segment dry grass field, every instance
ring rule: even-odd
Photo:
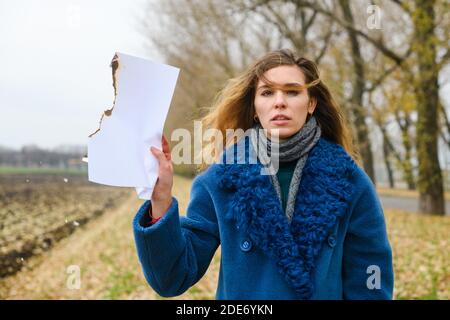
[[[56,193],[63,198],[54,200],[57,204],[50,210],[36,209],[30,219],[16,227],[13,236],[5,237],[4,228],[0,229],[2,242],[7,237],[9,244],[16,233],[20,234],[24,230],[29,230],[36,237],[39,233],[34,228],[41,228],[38,221],[49,215],[58,216],[59,222],[69,216],[71,220],[79,220],[82,214],[94,215],[94,210],[104,210],[96,218],[87,220],[85,224],[81,224],[68,235],[54,244],[50,250],[45,250],[24,260],[22,270],[16,274],[0,279],[0,299],[164,299],[156,294],[147,284],[142,273],[135,250],[131,222],[142,201],[138,199],[133,189],[108,188],[107,196],[102,193],[82,184],[70,187],[65,183],[66,189],[56,188],[49,183],[43,192],[49,194]],[[390,241],[394,251],[395,285],[394,295],[396,299],[450,299],[450,254],[449,245],[450,217],[433,217],[398,211],[385,210]],[[214,299],[220,260],[220,248],[216,254],[205,276],[194,286],[182,295],[172,299]],[[50,198],[36,195],[27,201],[20,186],[14,183],[19,203],[26,202],[28,206],[18,208],[14,206],[2,208],[2,222],[19,209],[24,217],[33,206],[47,207],[39,202]],[[191,180],[176,176],[174,186],[174,194],[179,201],[180,209],[184,214],[189,198]],[[68,267],[73,265],[79,266],[81,273],[81,287],[77,289],[68,289]],[[10,188],[2,188],[0,195],[1,203],[5,204],[5,193]],[[109,203],[107,199],[111,195],[116,201]],[[77,210],[73,209],[75,204],[80,206]],[[75,193],[72,199],[69,193]],[[75,194],[83,194],[80,198]]]

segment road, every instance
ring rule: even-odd
[[[418,212],[418,199],[405,197],[379,196],[383,206],[383,208],[388,209],[400,209],[412,212]],[[446,215],[450,215],[450,201],[446,201]]]

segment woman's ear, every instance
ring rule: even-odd
[[[311,98],[310,98],[308,106],[308,113],[311,114],[313,113],[315,109],[317,104],[317,100],[313,97]]]

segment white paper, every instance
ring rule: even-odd
[[[159,165],[157,159],[150,153],[150,145],[162,150],[161,141],[164,125],[179,73],[179,69],[174,67],[121,53],[116,53],[119,65],[115,73],[116,85],[116,95],[114,104],[111,114],[102,117],[99,131],[90,136],[88,143],[88,169],[89,181],[106,185],[126,187],[135,187],[140,199],[150,199],[158,174]]]

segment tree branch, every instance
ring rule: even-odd
[[[311,2],[303,0],[291,0],[291,2],[301,7],[305,7],[318,12],[330,18],[336,22],[343,27],[352,30],[356,34],[366,40],[373,45],[379,50],[387,57],[394,61],[397,65],[401,65],[404,60],[405,60],[406,56],[401,56],[396,53],[388,48],[381,40],[374,39],[362,31],[353,26],[352,24],[339,18],[334,12],[331,12],[323,8],[315,2]],[[265,2],[271,1],[267,0],[265,1],[259,1],[260,5]]]
[[[398,65],[396,64],[394,64],[394,65],[383,73],[379,78],[372,82],[373,83],[369,86],[371,87],[366,87],[364,90],[367,92],[371,92],[375,90],[378,86],[382,84],[385,79],[394,71],[397,69]]]

